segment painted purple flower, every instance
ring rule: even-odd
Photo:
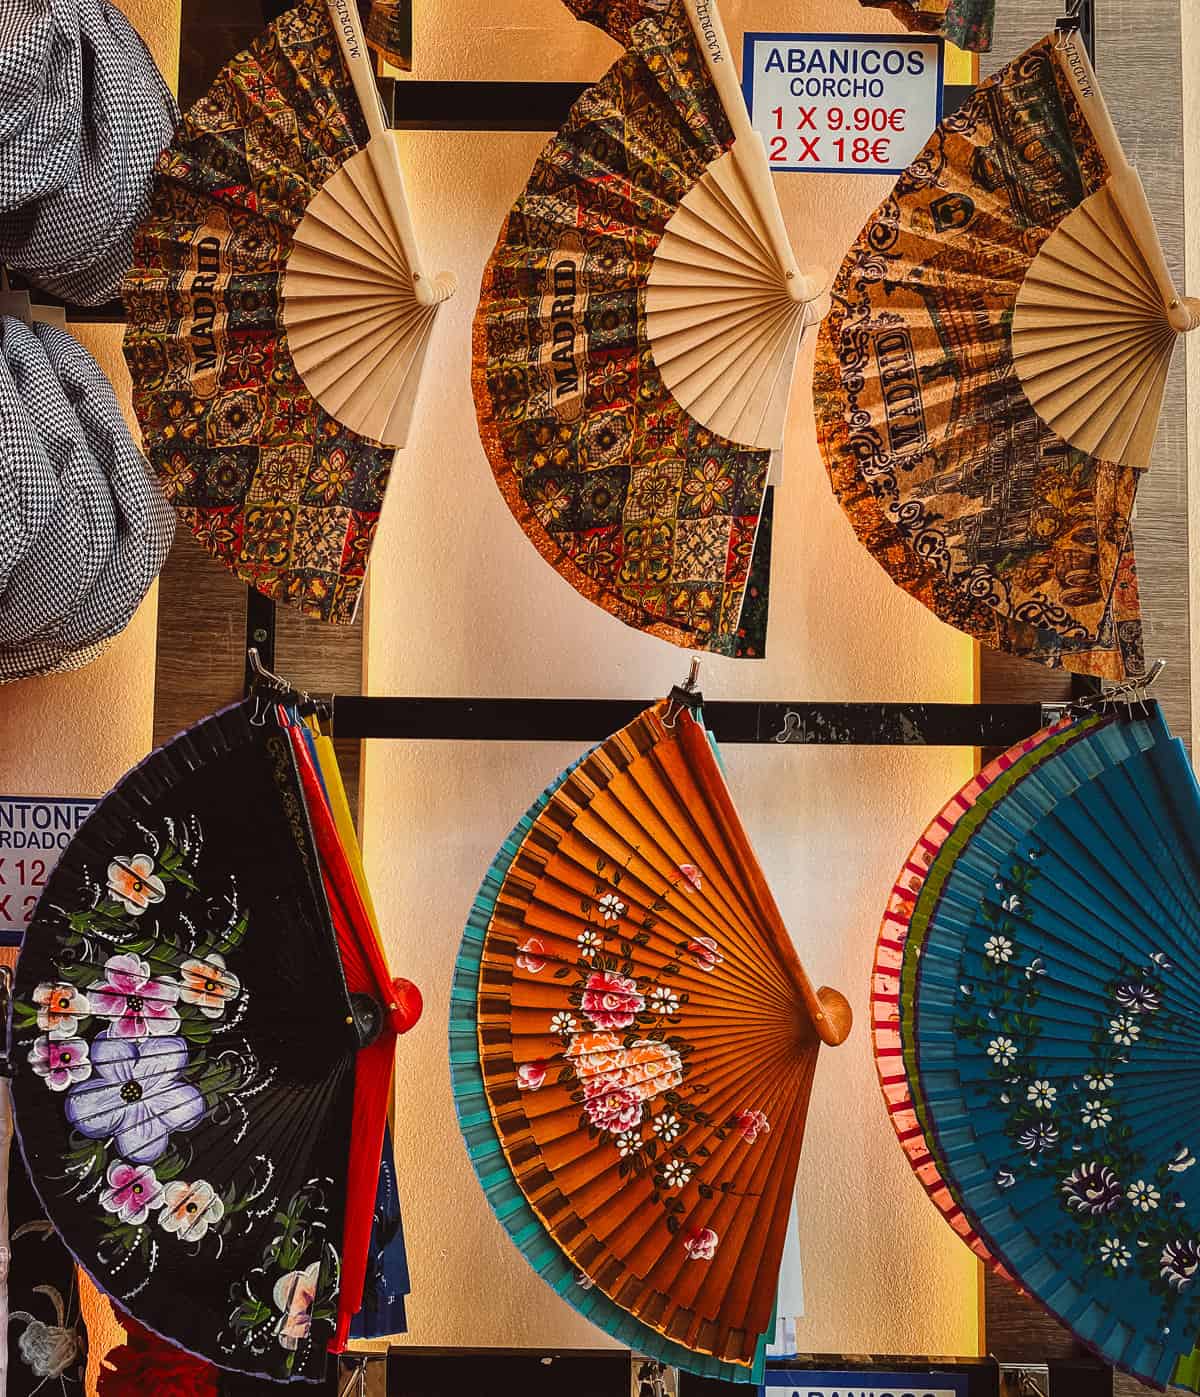
[[[141,1040],[148,1037],[169,1036],[178,1030],[180,1019],[176,1007],[180,994],[179,986],[169,980],[152,978],[149,964],[135,955],[126,953],[110,957],[105,964],[105,979],[92,984],[87,992],[92,1014],[111,1020],[106,1033],[111,1038]]]
[[[1137,1013],[1152,1013],[1159,1009],[1161,1002],[1160,996],[1154,988],[1143,983],[1130,983],[1119,986],[1115,993],[1117,1003],[1126,1010]]]
[[[1096,1162],[1087,1162],[1077,1165],[1063,1181],[1061,1186],[1070,1209],[1087,1214],[1096,1215],[1106,1214],[1121,1206],[1123,1199],[1122,1185],[1111,1169]]]
[[[1179,1238],[1166,1242],[1160,1257],[1160,1274],[1176,1291],[1182,1291],[1191,1285],[1200,1267],[1200,1244],[1192,1238]]]
[[[34,1072],[45,1079],[49,1088],[55,1091],[63,1091],[73,1084],[86,1080],[92,1072],[87,1041],[77,1038],[58,1040],[42,1035],[37,1038],[28,1053],[28,1060]]]
[[[164,1203],[164,1191],[153,1170],[147,1166],[130,1164],[122,1160],[116,1160],[109,1165],[106,1175],[108,1187],[101,1192],[99,1201],[105,1211],[116,1214],[122,1221],[139,1225],[146,1221],[151,1210],[161,1208]]]
[[[204,1100],[197,1088],[179,1079],[188,1061],[186,1043],[177,1037],[151,1039],[141,1043],[99,1036],[90,1046],[94,1077],[72,1088],[66,1100],[66,1114],[71,1126],[90,1139],[114,1139],[116,1149],[127,1161],[137,1164],[151,1163],[165,1153],[170,1133],[194,1128],[204,1115]]]

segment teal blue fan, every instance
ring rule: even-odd
[[[760,1343],[752,1366],[725,1362],[681,1346],[641,1322],[587,1282],[545,1229],[516,1184],[494,1126],[485,1093],[479,1057],[476,1010],[483,942],[495,908],[497,895],[526,835],[555,792],[590,753],[586,753],[553,781],[512,830],[490,867],[474,900],[455,967],[450,1010],[450,1062],[453,1091],[459,1120],[472,1165],[495,1214],[527,1261],[561,1298],[614,1339],[637,1352],[700,1375],[756,1385],[763,1379],[766,1337]]]
[[[931,824],[896,881],[877,948],[873,996],[877,1062],[891,1117],[914,1169],[942,1211],[973,1248],[1032,1294],[1105,1360],[1153,1385],[1200,1386],[1200,791],[1184,751],[1153,706],[1081,716],[1025,742],[975,779]]]

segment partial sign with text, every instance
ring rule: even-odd
[[[744,40],[743,85],[753,124],[763,139],[772,170],[883,174],[903,172],[921,150],[941,118],[943,71],[943,40],[933,36],[824,35],[747,33]]]
[[[768,1368],[759,1391],[760,1397],[968,1397],[969,1379],[965,1372],[888,1372],[867,1370],[819,1371],[794,1367]]]
[[[30,797],[0,797],[0,945],[18,945],[55,864],[97,802],[91,800]]]

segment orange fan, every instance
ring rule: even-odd
[[[476,902],[459,959],[454,996],[475,1010],[483,1094],[510,1173],[544,1229],[584,1276],[642,1324],[688,1349],[737,1364],[752,1364],[759,1337],[770,1326],[818,1048],[843,1041],[851,1026],[850,1006],[836,990],[812,990],[733,804],[708,733],[676,692],[671,701],[649,709],[560,778],[504,847]],[[459,1097],[460,1120],[474,1159],[480,1137],[472,1101]]]

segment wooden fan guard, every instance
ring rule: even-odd
[[[645,297],[647,329],[656,364],[665,383],[682,407],[702,425],[741,446],[773,450],[781,448],[795,358],[805,329],[819,319],[809,308],[821,292],[819,280],[802,275],[792,252],[761,138],[751,125],[716,0],[684,0],[689,22],[734,136],[732,148],[708,168],[672,216],[655,252]]]
[[[1061,222],[1036,255],[1016,300],[1011,337],[1015,364],[1028,398],[1044,422],[1063,440],[1095,457],[1129,467],[1148,467],[1176,336],[1200,326],[1200,300],[1181,296],[1175,289],[1140,178],[1125,155],[1085,50],[1069,32],[1054,50],[1109,168],[1109,180]]]
[[[313,199],[297,229],[284,280],[284,319],[293,360],[309,392],[333,417],[361,435],[386,446],[401,447],[406,441],[437,308],[457,289],[453,275],[444,272],[431,279],[423,270],[409,211],[398,149],[384,114],[355,4],[350,0],[327,0],[332,23],[370,135],[366,145],[343,164]]]
[[[769,1328],[818,1048],[843,1041],[850,1030],[851,1008],[836,990],[813,988],[801,967],[700,723],[661,704],[596,750],[555,791],[520,848],[499,892],[483,949],[478,1004],[480,1063],[497,1134],[524,1195],[560,1247],[605,1293],[644,1323],[692,1349],[742,1364],[752,1361],[758,1336]],[[573,1033],[569,1053],[546,1025],[569,1004],[562,966],[575,964],[581,898],[594,897],[598,864],[622,868],[620,929],[605,940],[624,941],[637,983],[666,985],[690,996],[681,1027],[621,1030],[643,1036],[631,1046],[595,1045],[592,1031]],[[667,1090],[703,1105],[710,1122],[689,1125],[683,1152],[700,1178],[680,1199],[677,1228],[667,1228],[653,1174],[623,1167],[611,1134],[590,1138],[580,1104],[588,1072],[626,1071],[650,1106],[661,1109]],[[727,1127],[731,1114],[745,1108],[765,1110],[771,1127],[752,1145]],[[688,960],[687,938],[709,934],[725,958],[718,975]],[[557,1053],[576,1066],[577,1078],[565,1084],[552,1060],[539,1090],[526,1089],[530,1062],[542,1066]],[[708,1227],[721,1239],[712,1257],[690,1258],[684,1239]],[[516,960],[531,935],[544,949],[546,970],[526,973]],[[682,1075],[663,1050],[668,1032],[693,1045]],[[680,875],[695,858],[703,868],[701,887],[688,887]],[[656,1169],[664,1169],[675,1148],[661,1139]]]

